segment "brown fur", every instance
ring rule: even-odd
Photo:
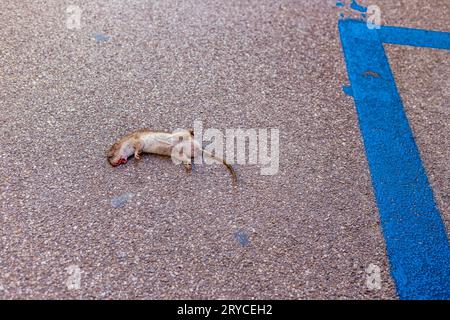
[[[135,131],[124,136],[120,139],[115,142],[110,148],[107,153],[107,158],[110,159],[113,157],[120,148],[123,142],[125,142],[125,141],[133,138],[137,138],[138,134],[141,133],[147,133],[151,132],[151,130],[143,128],[141,129],[135,130]]]

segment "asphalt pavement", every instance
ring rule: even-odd
[[[353,99],[342,91],[348,80],[337,27],[339,15],[333,1],[190,0],[126,1],[62,1],[0,0],[0,298],[43,299],[221,299],[397,299],[396,289],[390,273],[386,249]],[[273,175],[260,175],[261,165],[235,165],[239,180],[238,187],[233,189],[228,172],[219,166],[195,165],[191,174],[164,157],[148,156],[113,169],[107,162],[105,153],[115,140],[139,127],[165,131],[192,127],[197,120],[206,128],[278,129],[280,133],[279,172]],[[446,228],[450,231],[450,144],[449,74],[450,53],[446,51],[385,45],[391,66]],[[382,24],[450,31],[448,0],[435,0],[432,5],[419,0],[397,1],[372,1],[382,9]],[[381,283],[376,289],[367,284],[369,265],[379,267]],[[80,26],[66,24],[79,7]]]

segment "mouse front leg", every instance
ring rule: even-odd
[[[141,158],[140,154],[141,154],[143,147],[142,143],[140,141],[136,141],[133,145],[135,151],[134,153],[134,157],[136,160],[140,160]]]

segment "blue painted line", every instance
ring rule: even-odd
[[[404,110],[388,60],[383,47],[383,42],[429,47],[435,45],[439,48],[446,48],[449,34],[402,28],[386,27],[371,30],[367,28],[366,23],[355,20],[340,20],[339,27],[341,40],[354,99],[371,175],[391,269],[391,273],[396,284],[398,296],[402,299],[450,299],[450,246],[445,227],[438,209],[416,144]]]
[[[413,46],[418,47],[423,47],[439,49],[445,49],[450,50],[450,33],[428,30],[423,30],[406,28],[400,27],[382,26],[378,31],[379,39],[384,43]]]

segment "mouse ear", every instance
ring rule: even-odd
[[[112,158],[113,156],[113,148],[111,147],[107,152],[107,158]]]

